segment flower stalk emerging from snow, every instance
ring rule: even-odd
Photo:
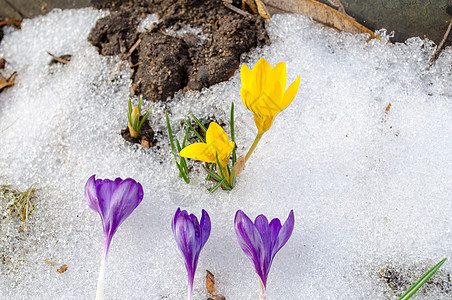
[[[96,179],[94,174],[88,180],[85,186],[85,196],[88,206],[100,215],[102,222],[104,234],[104,244],[96,296],[96,299],[103,299],[103,293],[105,270],[108,252],[113,236],[120,225],[133,211],[139,205],[143,198],[143,190],[141,184],[130,178],[123,180],[117,177],[114,181],[107,179]]]
[[[172,230],[177,244],[184,258],[188,277],[188,285],[187,300],[191,300],[192,298],[193,283],[198,261],[199,255],[203,247],[207,241],[210,235],[211,227],[210,218],[208,214],[205,210],[202,210],[202,216],[199,224],[196,215],[190,214],[190,215],[184,210],[182,211],[178,208],[172,221]]]
[[[288,217],[283,226],[278,218],[272,219],[270,224],[264,215],[257,216],[254,222],[242,211],[238,210],[235,216],[234,225],[239,245],[253,264],[256,272],[259,277],[259,295],[261,300],[267,300],[266,287],[267,279],[273,258],[276,254],[286,243],[292,234],[294,226],[294,214],[292,209]]]
[[[134,138],[138,137],[142,126],[144,123],[150,112],[150,108],[141,119],[141,122],[140,120],[141,106],[142,98],[140,97],[138,105],[138,107],[132,107],[131,103],[131,99],[129,97],[128,111],[128,115],[127,113],[129,123],[128,124],[128,128],[131,136]]]
[[[270,64],[262,57],[255,65],[251,71],[247,65],[242,65],[241,70],[241,79],[242,87],[240,91],[242,100],[246,108],[252,112],[258,132],[258,133],[253,143],[244,160],[247,161],[253,151],[264,133],[269,130],[276,115],[286,108],[292,101],[297,93],[300,82],[300,76],[285,90],[287,81],[286,66],[284,62],[280,62],[273,69]]]

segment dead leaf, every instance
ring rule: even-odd
[[[9,20],[1,21],[0,23],[0,27],[5,25],[12,24],[17,26],[20,27],[22,21],[17,19],[7,19]]]
[[[64,55],[59,56],[61,57],[56,56],[51,53],[47,51],[47,54],[51,56],[53,58],[49,65],[57,63],[61,63],[66,64],[71,60],[71,55],[68,54]]]
[[[206,270],[206,289],[207,289],[209,293],[213,295],[215,291],[215,282],[214,275],[208,270]]]
[[[385,110],[385,114],[388,114],[390,110],[391,106],[391,105],[390,101]]]
[[[16,77],[16,73],[14,73],[7,79],[0,75],[0,90],[1,90],[6,87],[14,85],[14,82]]]
[[[258,10],[256,5],[255,0],[242,0],[242,10],[245,10],[246,6],[250,6],[249,7],[254,14],[258,14]]]
[[[244,156],[240,156],[236,161],[236,162],[233,167],[234,168],[234,172],[236,177],[236,179],[245,168],[245,158]]]
[[[437,47],[429,62],[429,67],[426,69],[429,69],[435,62],[439,57],[441,53],[445,47],[446,44],[445,43],[449,36],[451,32],[452,24],[452,20],[450,20],[449,23],[449,25],[445,33],[441,42],[440,43]]]
[[[68,266],[65,264],[64,264],[56,271],[61,274],[67,271],[68,270]]]
[[[141,146],[145,149],[149,149],[150,147],[150,142],[148,140],[147,141],[145,137],[142,137],[141,142]]]
[[[3,58],[0,58],[0,69],[4,69],[6,62],[7,61]]]
[[[337,8],[337,10],[347,15],[349,15],[346,12],[344,7],[340,0],[328,0],[328,2],[332,5]]]
[[[45,263],[53,267],[55,266],[55,262],[52,260],[48,258],[46,258],[45,261]]]
[[[210,297],[206,300],[226,300],[226,298],[222,295],[215,295]]]
[[[264,3],[260,0],[255,0],[255,1],[259,15],[264,19],[270,19],[271,17],[271,16],[266,7]]]
[[[373,32],[350,17],[334,9],[327,5],[314,0],[263,0],[267,7],[272,8],[279,13],[295,13],[305,15],[310,17],[316,21],[339,30],[352,33],[368,33],[372,38],[376,38],[380,39],[381,37]]]

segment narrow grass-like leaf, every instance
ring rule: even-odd
[[[188,174],[189,173],[187,165],[184,157],[181,157],[180,163],[183,168],[185,172],[185,174]],[[182,149],[182,148],[177,138],[175,139],[176,141],[176,145],[179,153]]]
[[[131,115],[132,115],[132,111],[131,98],[129,98],[128,107],[129,111],[128,113],[129,123],[132,124]]]
[[[209,181],[211,177],[211,175],[209,174],[207,174],[206,179],[206,181]],[[210,169],[210,171],[211,169],[213,173],[213,168],[214,164],[211,164]]]
[[[186,163],[185,158],[181,157],[180,159],[180,163],[177,162],[179,152],[181,147],[176,137],[177,148],[180,149],[178,150],[176,155],[176,148],[169,119],[167,112],[166,110],[165,112],[166,120],[168,131],[169,138],[173,156],[174,156],[175,162],[179,170],[179,176],[183,178],[187,184],[188,183],[190,182],[188,175],[188,168]],[[184,143],[186,139],[184,136]],[[187,129],[186,131],[186,136],[187,134]]]
[[[222,177],[217,174],[212,170],[211,171],[208,167],[207,169],[203,164],[203,167],[209,175],[213,177],[215,180],[220,181],[224,179],[224,177]]]
[[[224,178],[220,181],[213,187],[209,190],[210,193],[214,193],[220,186],[224,184],[225,181],[226,183],[226,179]]]
[[[219,161],[218,154],[217,152],[216,155],[217,167],[219,168],[220,172],[222,178],[226,178],[225,174],[224,173],[223,169]],[[232,189],[227,180],[224,184],[224,188],[228,190],[231,190]]]
[[[205,134],[207,130],[205,127],[200,121],[200,120],[196,118],[192,113],[191,115],[194,120]]]
[[[231,181],[230,184],[231,188],[235,188],[234,187],[236,183],[235,169],[232,167]]]
[[[189,184],[190,182],[190,181],[189,177],[185,174],[183,169],[180,164],[176,161],[176,164],[179,170],[179,176],[183,178],[186,183]],[[186,161],[184,160],[183,160],[184,162]],[[181,160],[182,162],[182,159]]]
[[[141,108],[142,98],[140,95],[138,105],[137,107],[139,112],[141,112]]]
[[[425,274],[403,295],[398,299],[401,300],[406,300],[412,297],[418,290],[423,284],[429,280],[431,276],[433,276],[436,272],[442,265],[447,259],[448,258],[445,258],[442,260]]]
[[[201,142],[206,143],[206,142],[198,132],[194,129],[190,123],[191,122],[187,119],[185,119],[186,124],[189,126],[189,127],[195,134]]]
[[[140,131],[142,126],[150,113],[150,109],[148,109],[148,110],[142,118],[138,126],[138,132]]]
[[[171,147],[173,155],[175,155],[175,148],[174,144],[172,131],[169,119],[167,112],[168,111],[165,111],[167,127],[168,129],[168,133]]]
[[[185,127],[185,132],[182,144],[182,148],[185,148],[187,140],[188,140],[188,136],[189,128],[187,127]]]
[[[234,102],[232,102],[231,105],[230,124],[231,137],[231,141],[234,142],[234,147],[232,153],[232,165],[234,166],[235,163],[237,158],[236,155],[235,135],[234,122]]]
[[[134,119],[132,124],[132,128],[139,133],[139,131],[137,129],[138,122],[139,118],[139,114],[137,114]]]

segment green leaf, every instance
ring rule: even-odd
[[[231,183],[230,184],[231,188],[235,188],[234,187],[236,183],[235,169],[232,167]]]
[[[194,120],[203,131],[205,134],[207,130],[203,124],[192,114],[191,115]]]
[[[214,172],[215,171],[208,169],[210,168],[207,168],[203,165],[202,164],[203,167],[209,175],[213,177],[215,180],[220,181],[224,179],[226,178],[220,176]]]
[[[234,143],[234,147],[232,153],[232,165],[235,165],[236,159],[237,161],[236,152],[235,138],[234,119],[234,102],[232,102],[231,105],[230,123],[231,137],[231,141],[235,142]]]
[[[411,298],[418,290],[422,285],[430,279],[442,265],[447,259],[448,258],[445,258],[432,268],[425,274],[403,295],[398,299],[401,300],[405,300]]]
[[[187,127],[185,127],[185,132],[182,144],[182,148],[185,148],[187,140],[188,140],[188,136],[189,128]]]
[[[209,173],[208,175],[207,175],[205,180],[208,181],[210,180],[211,176]],[[211,164],[210,169],[213,173],[213,168],[214,164]]]
[[[129,114],[131,117],[132,111],[131,98],[129,97],[128,107],[129,111]]]
[[[148,110],[142,118],[138,126],[138,132],[140,131],[142,126],[147,118],[150,112],[150,109],[148,109]]]
[[[138,109],[139,115],[141,111],[141,108],[142,98],[140,95],[139,100],[139,102],[137,107]]]
[[[216,156],[217,166],[220,170],[221,177],[224,179],[225,179],[225,175],[222,167],[220,164],[218,156],[218,153],[216,153]],[[227,190],[231,190],[232,188],[226,180],[224,184],[223,184],[225,189]]]
[[[167,127],[168,129],[168,133],[171,147],[173,155],[175,156],[175,152],[176,153],[174,144],[172,131],[169,119],[167,112],[168,111],[165,111]]]
[[[224,184],[225,181],[226,183],[226,179],[224,178],[220,181],[213,187],[209,190],[210,193],[214,193],[220,186]]]
[[[185,119],[185,121],[186,123],[195,134],[201,142],[206,143],[206,142],[198,132],[193,128],[188,119]]]

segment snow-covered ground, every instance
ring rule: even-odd
[[[430,41],[413,38],[402,44],[391,44],[329,29],[302,16],[276,15],[267,24],[273,44],[244,56],[244,63],[252,67],[261,56],[271,63],[286,62],[289,83],[301,74],[301,87],[292,104],[277,117],[270,131],[265,134],[232,192],[219,191],[210,195],[203,172],[191,174],[192,183],[188,186],[180,177],[171,156],[163,113],[167,108],[175,130],[181,136],[177,125],[190,111],[199,117],[213,117],[228,124],[230,102],[235,101],[238,154],[245,154],[256,134],[253,118],[241,102],[239,71],[230,80],[199,92],[180,93],[166,105],[144,101],[143,109],[151,108],[150,121],[156,131],[160,131],[158,148],[144,150],[123,140],[119,131],[126,127],[131,69],[118,57],[101,57],[86,39],[91,29],[106,12],[88,9],[52,11],[45,16],[23,21],[21,30],[8,28],[1,44],[0,56],[8,60],[7,72],[17,71],[16,85],[0,93],[0,184],[9,184],[24,190],[34,183],[38,190],[37,208],[32,213],[26,238],[6,218],[1,221],[0,299],[94,299],[103,241],[100,217],[88,208],[84,196],[84,184],[93,173],[99,178],[132,177],[143,185],[145,196],[141,204],[119,229],[112,241],[106,273],[105,299],[184,299],[186,290],[186,273],[182,257],[173,238],[170,222],[178,206],[200,216],[202,208],[211,215],[212,234],[200,256],[194,287],[194,299],[206,299],[205,269],[214,273],[218,291],[230,300],[258,299],[258,281],[251,264],[238,245],[233,226],[234,213],[240,208],[253,219],[259,214],[286,219],[290,210],[295,209],[295,228],[291,238],[274,260],[267,284],[268,299],[398,299],[378,273],[390,268],[400,273],[408,283],[413,283],[425,272],[444,257],[450,258],[452,253],[452,52],[449,47],[430,70],[425,70],[434,48]],[[452,265],[449,259],[434,277],[435,282],[411,299],[450,299]],[[56,55],[71,54],[73,59],[66,65],[47,65],[51,59],[46,50]],[[64,263],[69,269],[61,274],[56,271]]]

